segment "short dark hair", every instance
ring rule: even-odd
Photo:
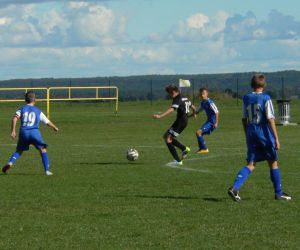
[[[178,87],[174,85],[168,85],[165,89],[166,92],[168,93],[172,93],[173,91],[179,93],[180,93],[180,91]]]
[[[256,74],[252,77],[251,82],[251,87],[254,89],[261,88],[265,88],[266,86],[266,79],[264,75],[262,74]]]
[[[203,87],[199,89],[199,92],[201,95],[203,91],[205,91],[209,92],[208,89],[209,88]]]
[[[35,101],[36,97],[35,93],[32,91],[30,91],[26,93],[25,96],[25,102],[27,103],[31,103]]]

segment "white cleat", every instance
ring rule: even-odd
[[[181,161],[179,162],[175,160],[174,161],[167,163],[166,166],[171,167],[175,167],[173,168],[178,167],[183,165],[183,162]]]
[[[48,171],[47,171],[44,173],[48,176],[52,176],[54,174],[52,172]]]

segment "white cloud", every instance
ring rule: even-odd
[[[55,8],[41,12],[34,4],[28,5],[10,5],[4,8],[0,9],[0,31],[2,35],[0,39],[0,46],[29,47],[35,46],[44,47],[58,47],[87,46],[93,46],[116,43],[121,43],[127,40],[126,30],[127,24],[127,19],[125,16],[117,15],[110,9],[99,4],[83,2],[71,2],[71,3],[63,5],[63,9]]]
[[[200,13],[193,15],[187,19],[187,24],[188,28],[195,29],[201,29],[210,21],[209,17],[201,13]]]

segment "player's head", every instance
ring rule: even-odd
[[[32,91],[30,91],[26,93],[25,96],[25,101],[27,104],[31,104],[33,103],[34,105],[36,98],[36,96],[34,92]]]
[[[199,90],[199,95],[201,99],[206,100],[208,99],[209,92],[207,88],[205,87],[201,88]]]
[[[266,85],[266,79],[264,75],[262,74],[256,74],[252,77],[251,82],[251,86],[254,90],[261,89],[265,89]]]
[[[165,89],[165,91],[169,94],[171,98],[175,98],[176,96],[180,94],[180,91],[178,87],[174,85],[168,85]]]

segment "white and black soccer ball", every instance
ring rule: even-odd
[[[136,161],[138,159],[139,155],[138,151],[136,149],[132,148],[130,148],[129,150],[128,148],[127,155],[127,159],[130,161]]]

